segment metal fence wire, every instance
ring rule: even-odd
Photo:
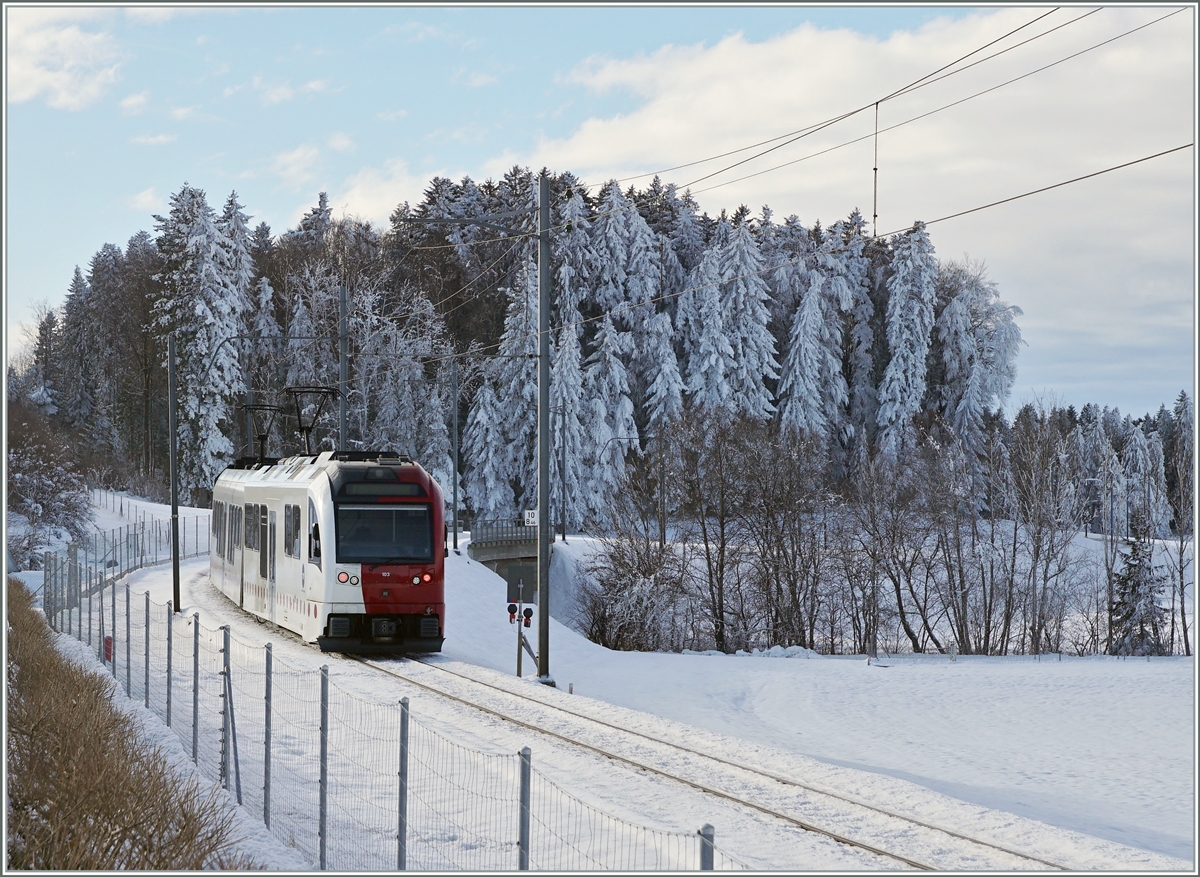
[[[294,848],[321,869],[353,871],[428,870],[741,870],[747,866],[715,846],[709,825],[704,835],[639,826],[582,801],[532,768],[531,753],[487,752],[464,746],[411,716],[408,703],[374,702],[339,688],[322,670],[301,669],[274,657],[272,647],[240,641],[227,626],[211,630],[197,614],[181,615],[117,578],[140,567],[170,561],[169,528],[148,519],[44,557],[43,606],[52,629],[90,645],[125,694],[154,712],[174,731],[201,772],[226,788],[282,842]],[[207,554],[208,527],[195,526],[188,557]]]

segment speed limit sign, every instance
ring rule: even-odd
[[[537,514],[537,510],[524,510],[524,525],[528,527],[535,527],[538,525]]]

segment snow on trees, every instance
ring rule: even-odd
[[[585,364],[584,397],[587,401],[584,417],[584,427],[590,443],[588,458],[591,468],[585,489],[589,512],[601,520],[606,520],[609,500],[625,472],[625,453],[639,448],[639,435],[635,420],[625,360],[629,355],[632,342],[629,333],[620,331],[609,316],[604,315],[596,336],[595,350]]]
[[[550,501],[556,521],[564,521],[569,528],[577,530],[583,525],[587,509],[583,488],[585,476],[584,454],[585,450],[583,384],[580,339],[568,312],[566,324],[560,329],[552,363],[551,382],[551,427],[552,439]]]
[[[686,387],[691,404],[698,409],[712,411],[729,409],[732,403],[732,392],[729,376],[734,367],[734,352],[726,334],[725,317],[720,291],[720,272],[717,253],[710,249],[705,254],[692,277],[687,295],[689,300],[681,303],[681,309],[686,304],[687,310],[680,313],[682,344],[686,361]]]
[[[1163,641],[1162,630],[1165,613],[1158,601],[1167,577],[1153,561],[1153,535],[1146,520],[1135,516],[1123,564],[1113,583],[1111,654],[1130,656],[1158,655],[1163,653]]]
[[[939,412],[968,453],[968,463],[977,481],[980,477],[978,458],[983,442],[983,418],[987,412],[1004,405],[1015,379],[1015,361],[1021,339],[1015,320],[1021,309],[999,300],[997,285],[988,279],[982,264],[950,262],[941,266],[937,286],[945,304],[935,324],[936,341],[941,353],[940,399],[936,402]]]
[[[879,392],[878,418],[880,446],[887,453],[896,453],[903,445],[913,417],[920,412],[926,389],[926,357],[930,346],[936,296],[935,284],[938,270],[933,247],[923,222],[917,221],[911,229],[897,236],[893,247],[892,274],[886,285],[889,295],[886,313],[888,346],[890,357]]]
[[[730,402],[733,410],[753,418],[768,419],[776,410],[765,382],[779,377],[778,366],[775,356],[775,342],[768,329],[769,314],[766,305],[768,298],[767,284],[761,276],[762,260],[747,219],[734,224],[728,231],[728,243],[719,251],[720,301],[725,318],[725,337],[732,351],[731,366],[726,376],[731,392]]]
[[[484,368],[484,379],[474,398],[467,420],[463,442],[463,454],[469,465],[464,474],[464,484],[468,501],[475,512],[475,520],[510,517],[516,511],[507,458],[503,451],[506,447],[506,417],[492,384],[494,367]]]
[[[176,335],[181,495],[200,500],[233,454],[233,445],[227,433],[231,432],[233,400],[246,390],[235,344],[222,343],[243,333],[243,299],[230,291],[231,283],[220,257],[225,242],[203,192],[186,184],[170,198],[171,210],[167,217],[156,216],[157,244],[165,264],[158,278],[163,286],[154,306],[154,320],[161,336]]]
[[[819,448],[825,449],[830,439],[842,439],[847,429],[848,385],[843,371],[844,315],[854,305],[854,292],[846,276],[846,267],[842,260],[842,225],[838,223],[825,233],[812,258],[812,264],[806,275],[807,286],[794,317],[779,384],[780,424],[814,440]]]
[[[658,432],[677,420],[683,414],[683,383],[672,341],[673,336],[670,315],[665,311],[654,316],[649,322],[646,335],[647,343],[644,357],[648,367],[649,385],[645,394],[645,406],[647,419],[651,432]]]

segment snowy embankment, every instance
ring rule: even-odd
[[[1144,660],[1089,659],[907,658],[869,664],[863,657],[778,657],[617,653],[598,647],[556,620],[551,625],[550,669],[561,691],[573,684],[576,697],[616,705],[610,714],[664,737],[681,737],[776,769],[803,770],[808,781],[971,833],[986,826],[1035,842],[1040,849],[1070,851],[1079,868],[1132,867],[1187,870],[1194,864],[1194,662],[1183,658]],[[504,582],[481,565],[468,560],[465,548],[447,564],[448,639],[439,660],[462,671],[472,665],[511,675],[515,665],[515,633],[507,620]],[[255,622],[236,619],[231,606],[207,586],[201,561],[186,565],[184,605],[214,617],[212,623],[232,623],[239,638],[257,637],[317,666],[329,658]],[[570,562],[589,548],[589,540],[572,537],[567,547],[556,546],[554,614],[570,609]],[[162,567],[134,574],[134,591],[150,590],[156,602],[170,598],[170,570]],[[570,786],[602,798],[610,777],[573,766]],[[597,805],[639,822],[648,818],[625,792]],[[787,848],[759,848],[754,858],[770,867],[795,867]],[[294,850],[287,853],[264,864],[294,869]],[[248,851],[269,855],[271,840],[259,837]],[[539,746],[539,763],[551,770],[554,753]],[[118,526],[100,511],[99,527]],[[139,509],[161,514],[161,507],[138,503]]]

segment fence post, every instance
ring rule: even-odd
[[[400,700],[401,712],[399,766],[397,853],[397,870],[406,870],[407,801],[408,781],[409,719],[409,699],[405,697]]]
[[[324,664],[321,668],[320,699],[320,772],[319,797],[319,870],[326,871],[327,855],[327,830],[326,814],[327,801],[328,717],[328,666]]]
[[[193,613],[193,703],[192,722],[192,743],[193,761],[198,765],[198,741],[199,661],[199,613]]]
[[[230,768],[231,756],[230,720],[228,675],[229,663],[228,647],[229,639],[228,625],[220,627],[223,641],[221,650],[223,659],[221,673],[221,714],[222,720],[219,774],[223,786],[228,792],[231,784]]]
[[[166,664],[166,725],[171,728],[172,712],[172,667],[173,645],[173,601],[168,600],[166,605],[167,611],[167,641]]]
[[[233,699],[230,648],[230,625],[223,626],[224,636],[223,650],[224,654],[224,680],[226,725],[228,729],[228,744],[225,748],[225,757],[227,762],[232,757],[234,784],[238,806],[243,804],[240,777],[240,766],[238,754],[236,728],[236,716]],[[228,769],[226,783],[228,787]]]
[[[264,821],[266,828],[270,830],[271,750],[272,687],[273,652],[271,643],[267,643],[264,648],[265,654],[264,758]]]
[[[110,585],[112,630],[111,671],[115,681],[118,677],[116,663],[117,661],[116,644],[117,622],[117,603],[116,599],[117,591],[117,576],[113,575]]]
[[[92,606],[93,602],[91,588],[93,572],[87,570],[88,612],[88,645],[92,646],[92,637],[93,617]]]
[[[98,622],[98,656],[103,664],[106,664],[104,657],[104,617],[103,582],[101,580],[101,585],[98,591],[100,599],[98,609],[99,613]]]
[[[529,870],[530,842],[530,797],[531,775],[531,750],[525,746],[520,752],[520,799],[519,822],[519,870]]]
[[[131,698],[131,622],[130,599],[130,590],[127,582],[125,589],[126,629],[126,639],[125,643],[126,661],[126,678],[125,682],[126,696]]]
[[[700,870],[705,870],[710,871],[714,869],[714,853],[715,831],[714,827],[710,824],[706,824],[699,830],[700,842]]]
[[[77,614],[76,623],[76,629],[77,639],[82,643],[83,635],[82,629],[83,611],[83,600],[84,588],[82,576],[77,576],[75,582],[76,610]]]
[[[150,637],[151,633],[150,620],[150,595],[148,591],[145,592],[145,636],[144,645],[145,649],[144,658],[144,707],[149,710],[149,686],[150,664]]]

